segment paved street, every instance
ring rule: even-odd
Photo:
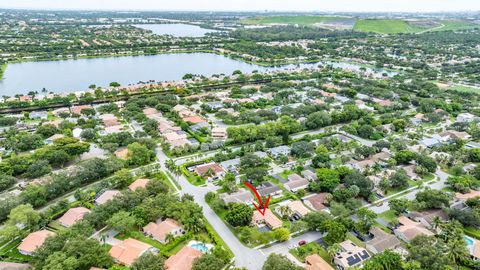
[[[210,187],[198,187],[190,184],[184,176],[182,174],[176,178],[177,181],[182,187],[181,193],[185,194],[186,193],[193,195],[196,203],[202,206],[205,218],[206,218],[232,251],[235,255],[235,265],[238,267],[244,267],[251,270],[261,269],[262,266],[267,257],[258,250],[249,248],[243,245],[229,229],[225,223],[218,217],[205,201],[204,197],[206,193],[216,188]],[[157,148],[157,157],[163,170],[168,170],[165,166],[165,161],[169,159],[160,148]]]

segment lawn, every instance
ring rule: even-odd
[[[354,30],[366,32],[370,32],[382,34],[412,33],[419,32],[427,29],[416,26],[410,24],[405,21],[401,20],[389,20],[367,19],[362,19],[357,21],[354,27]]]
[[[480,88],[472,87],[461,85],[456,85],[449,87],[448,90],[452,90],[460,92],[471,93],[480,93]]]
[[[397,220],[397,216],[395,212],[396,211],[390,210],[383,212],[378,215],[378,217],[388,222],[391,222]]]
[[[327,262],[329,263],[333,260],[332,259],[328,254],[326,250],[319,244],[315,242],[312,242],[294,249],[289,250],[289,252],[301,262],[305,262],[305,257],[312,254],[317,254],[321,257]]]
[[[441,21],[439,22],[445,26],[443,27],[431,30],[434,31],[442,31],[457,30],[461,30],[477,28],[479,26],[477,25],[469,22],[463,21],[454,21],[449,20],[445,21]]]
[[[308,26],[309,25],[313,25],[317,23],[334,23],[339,20],[343,19],[342,17],[328,16],[269,16],[267,17],[260,17],[248,18],[241,21],[243,24],[254,25],[278,24],[295,24]]]
[[[355,236],[352,233],[348,232],[346,238],[351,241],[356,245],[360,247],[365,248],[365,246],[366,246],[364,242],[363,242]]]
[[[13,241],[9,244],[3,247],[0,251],[0,257],[8,257],[11,261],[20,262],[27,262],[32,258],[29,256],[27,256],[20,253],[17,248],[21,241],[21,239],[16,239],[18,240]]]
[[[480,240],[480,230],[476,229],[478,228],[470,227],[465,227],[464,230],[465,234],[469,236]]]

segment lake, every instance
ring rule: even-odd
[[[247,63],[211,53],[179,53],[175,54],[165,54],[145,56],[131,56],[87,59],[77,59],[53,61],[25,62],[9,64],[0,83],[0,95],[13,96],[17,94],[25,94],[31,91],[40,91],[44,87],[50,92],[58,93],[85,90],[92,84],[99,86],[107,86],[112,82],[118,82],[122,85],[134,84],[142,81],[145,82],[150,80],[161,81],[168,81],[179,80],[187,73],[209,76],[216,74],[231,75],[233,71],[239,70],[245,73],[250,73],[255,70],[262,72],[266,71],[299,67],[309,68],[318,66],[318,63],[312,64],[290,65],[278,67],[264,67]],[[329,63],[337,67],[360,68],[352,64],[338,63]]]
[[[151,31],[155,34],[160,35],[170,35],[176,37],[203,37],[207,33],[216,32],[216,30],[206,29],[195,25],[183,24],[138,24],[133,26]]]

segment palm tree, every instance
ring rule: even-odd
[[[331,258],[331,262],[333,263],[334,258],[337,252],[338,253],[341,249],[340,244],[336,243],[332,245],[327,248],[327,252],[330,258]]]
[[[460,262],[466,258],[468,254],[467,247],[466,249],[465,241],[462,239],[457,239],[459,238],[451,240],[447,244],[447,248],[448,250],[447,255],[452,262],[454,262],[454,265],[456,265],[456,269],[460,269]]]
[[[285,218],[291,215],[292,213],[291,209],[286,205],[282,205],[284,206],[280,206],[278,210],[279,210],[279,213],[283,216],[281,217]]]
[[[434,230],[438,230],[436,229],[443,223],[440,217],[439,216],[435,216],[432,222],[433,224],[433,226],[432,226]]]
[[[168,233],[165,238],[165,241],[168,243],[170,243],[174,238],[173,234],[169,233]]]

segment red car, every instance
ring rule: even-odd
[[[307,242],[304,240],[302,240],[298,242],[298,245],[301,246],[306,244]]]

